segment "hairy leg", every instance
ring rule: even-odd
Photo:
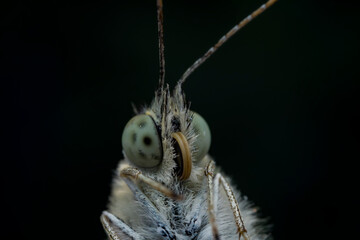
[[[247,233],[240,211],[239,207],[234,194],[230,186],[230,185],[223,176],[219,173],[217,173],[214,179],[214,197],[215,201],[213,202],[217,203],[217,199],[219,198],[220,193],[219,186],[221,185],[224,189],[228,199],[229,203],[235,219],[235,221],[239,235],[239,240],[243,235],[244,240],[249,240]],[[215,204],[215,211],[216,213],[216,208],[217,204]]]
[[[215,171],[215,165],[214,161],[210,161],[206,168],[205,173],[207,177],[208,183],[208,199],[209,209],[208,207],[210,223],[212,227],[212,230],[214,239],[220,239],[216,219],[217,204],[220,194],[219,186],[223,187],[227,196],[232,211],[235,219],[235,223],[239,234],[239,240],[242,236],[245,240],[249,240],[249,238],[241,216],[240,210],[234,194],[229,184],[223,176],[218,172],[214,177]]]
[[[171,229],[166,221],[163,217],[159,212],[158,210],[148,198],[145,194],[142,193],[142,192],[135,183],[130,180],[125,178],[124,180],[127,184],[130,189],[133,193],[136,200],[142,204],[147,212],[146,214],[151,217],[152,221],[152,222],[156,227],[156,231],[159,235],[163,237],[164,240],[169,239],[176,239],[175,234]]]
[[[144,238],[142,237],[127,225],[121,220],[116,217],[112,214],[106,211],[104,211],[101,216],[100,219],[104,228],[105,229],[108,236],[111,240],[127,240],[136,239],[143,240]]]
[[[211,225],[213,236],[215,240],[219,240],[220,238],[218,228],[216,222],[215,212],[214,201],[213,179],[213,177],[215,168],[214,161],[210,161],[205,170],[205,175],[207,176],[208,190],[208,204],[209,220]]]
[[[142,174],[142,172],[136,168],[132,167],[128,167],[126,168],[121,170],[120,172],[120,176],[124,178],[131,178],[135,180],[139,180],[145,183],[154,189],[162,193],[166,196],[171,198],[175,200],[180,200],[182,197],[172,191],[171,190],[160,183],[155,181],[152,179]]]

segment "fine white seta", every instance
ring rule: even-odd
[[[108,210],[103,212],[101,216],[101,221],[109,238],[114,240],[139,239],[155,239],[176,240],[189,239],[198,240],[221,239],[229,240],[236,239],[270,239],[269,228],[256,216],[257,209],[249,201],[233,188],[228,179],[215,165],[214,161],[208,154],[211,141],[210,130],[205,120],[197,113],[191,111],[182,89],[182,85],[189,75],[197,68],[234,34],[277,1],[269,0],[225,34],[222,38],[189,68],[184,73],[172,92],[165,82],[165,64],[164,57],[162,0],[157,0],[157,11],[160,67],[159,86],[151,106],[140,111],[135,110],[136,115],[125,126],[122,137],[122,143],[124,159],[120,161],[113,184]]]

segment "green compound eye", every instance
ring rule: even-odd
[[[162,158],[162,146],[161,139],[159,135],[155,124],[151,117],[145,114],[141,114],[134,117],[128,122],[124,129],[122,136],[122,146],[128,159],[132,162],[139,167],[149,168],[157,166],[161,162]]]
[[[194,131],[197,136],[196,143],[195,141],[196,152],[194,155],[195,160],[198,161],[203,159],[208,152],[210,148],[211,142],[211,135],[209,127],[203,117],[202,117],[198,114],[194,112],[192,122],[192,126]]]

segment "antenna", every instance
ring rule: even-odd
[[[162,89],[163,89],[164,85],[165,73],[165,64],[164,49],[163,30],[163,4],[162,0],[157,0],[157,16],[158,30],[159,50],[159,88]]]
[[[180,79],[177,84],[177,87],[181,87],[181,86],[192,72],[196,69],[203,63],[219,48],[231,37],[242,28],[249,23],[249,22],[262,13],[268,8],[276,2],[278,0],[269,0],[264,4],[262,5],[256,10],[249,15],[239,23],[236,25],[229,31],[223,36],[219,39],[217,43],[212,47],[200,58],[193,63],[185,72]]]

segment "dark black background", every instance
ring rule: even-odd
[[[113,171],[121,157],[121,136],[123,127],[132,115],[131,101],[139,106],[150,102],[157,84],[158,74],[157,30],[155,1],[54,1],[12,1],[9,5],[1,7],[0,72],[2,99],[2,134],[5,140],[1,171],[1,199],[6,213],[1,215],[6,224],[0,232],[4,239],[105,239],[99,219],[102,210],[106,209]],[[188,79],[184,88],[194,110],[203,115],[210,125],[213,139],[210,153],[236,183],[240,190],[261,207],[263,216],[269,216],[274,226],[273,234],[276,239],[344,239],[357,232],[356,205],[360,202],[355,195],[358,189],[359,133],[356,129],[359,123],[359,10],[354,1],[289,1],[281,0],[240,32],[223,47]],[[223,1],[164,1],[165,20],[166,80],[172,86],[188,66],[200,56],[236,23],[265,1],[259,0]]]

